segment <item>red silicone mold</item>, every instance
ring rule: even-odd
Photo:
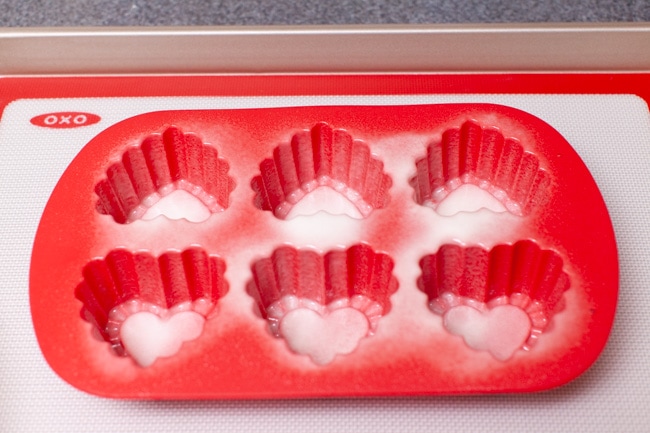
[[[344,250],[329,251],[324,256],[313,250],[299,250],[289,246],[283,246],[274,251],[271,257],[256,261],[252,267],[253,279],[249,284],[248,291],[256,301],[261,314],[268,320],[270,329],[275,336],[284,338],[291,349],[298,353],[308,355],[316,364],[326,364],[332,361],[337,354],[346,354],[353,351],[361,338],[374,333],[381,317],[390,310],[390,296],[397,290],[397,282],[392,274],[393,262],[387,255],[374,252],[370,246],[361,243]],[[312,339],[314,332],[321,338],[317,340]],[[346,338],[337,338],[344,333]]]
[[[496,128],[483,128],[475,122],[467,121],[459,128],[452,128],[443,132],[441,141],[430,144],[427,148],[427,155],[417,160],[417,175],[410,179],[416,193],[416,200],[421,204],[428,205],[436,209],[449,194],[461,186],[467,184],[475,185],[487,191],[503,204],[508,211],[516,215],[524,215],[530,213],[533,207],[543,205],[549,195],[550,178],[546,171],[541,168],[539,160],[534,153],[524,151],[523,146],[514,138],[507,138]]]
[[[107,128],[86,145],[64,173],[47,204],[35,239],[31,269],[30,294],[33,321],[43,353],[55,371],[72,384],[91,393],[120,398],[268,398],[375,395],[405,395],[536,391],[561,385],[577,377],[593,363],[605,345],[614,316],[618,283],[616,243],[605,205],[588,170],[566,140],[544,121],[514,108],[485,104],[447,104],[410,106],[341,106],[157,112],[139,115]]]
[[[234,180],[228,176],[229,165],[224,159],[219,157],[216,148],[204,145],[196,135],[184,133],[176,127],[170,127],[161,134],[154,134],[144,139],[140,145],[131,147],[124,152],[120,161],[114,163],[108,167],[105,179],[100,180],[95,187],[95,191],[98,196],[97,209],[100,213],[111,214],[117,223],[129,223],[144,216],[149,208],[162,198],[178,190],[186,191],[199,199],[211,213],[223,211],[228,207],[228,198],[235,185]]]
[[[335,190],[356,206],[359,218],[366,217],[375,209],[385,207],[389,200],[388,190],[392,183],[391,178],[383,172],[383,163],[372,156],[369,147],[361,141],[355,140],[345,130],[333,129],[325,123],[319,123],[310,130],[294,134],[290,143],[278,145],[274,150],[272,159],[265,159],[260,165],[261,175],[254,178],[250,184],[256,193],[255,205],[261,209],[273,211],[278,218],[286,218],[295,204],[319,187],[328,187]]]
[[[138,364],[145,367],[151,365],[160,354],[171,355],[175,354],[183,341],[196,338],[200,335],[204,319],[210,315],[219,300],[227,292],[228,287],[224,277],[225,262],[217,257],[210,257],[205,251],[195,247],[181,252],[169,250],[157,258],[145,252],[133,253],[124,249],[114,249],[104,258],[91,261],[82,269],[83,280],[76,288],[75,295],[83,304],[82,317],[93,325],[103,339],[110,343],[117,354],[132,356]],[[130,329],[139,327],[135,323],[144,323],[151,334],[164,333],[167,329],[182,328],[186,331],[179,334],[171,332],[168,338],[158,338],[158,342],[143,341]]]
[[[442,245],[436,253],[423,257],[420,263],[422,275],[418,280],[418,286],[429,297],[429,308],[435,313],[444,316],[443,326],[450,332],[463,336],[468,346],[488,351],[498,359],[505,360],[511,357],[517,349],[529,350],[549,324],[555,312],[563,306],[563,295],[570,285],[570,278],[563,270],[563,262],[560,256],[552,250],[543,250],[531,240],[523,240],[511,245],[497,245],[489,251],[480,247],[464,247],[452,244]],[[475,318],[476,324],[469,323],[471,317]]]

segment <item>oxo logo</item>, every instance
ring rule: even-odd
[[[47,113],[32,118],[30,122],[36,126],[54,128],[72,128],[86,126],[98,123],[101,119],[98,115],[80,112],[57,112],[53,113]]]

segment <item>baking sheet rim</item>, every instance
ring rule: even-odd
[[[182,27],[0,28],[0,76],[57,75],[168,74],[317,73],[417,73],[578,72],[650,72],[650,23],[545,24],[501,24],[312,26]]]

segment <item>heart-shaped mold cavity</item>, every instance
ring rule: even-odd
[[[445,244],[434,254],[423,257],[420,262],[422,274],[418,280],[418,287],[428,295],[430,310],[444,317],[443,324],[450,333],[462,336],[470,347],[480,350],[487,350],[498,359],[506,360],[519,348],[528,349],[535,343],[549,323],[554,314],[563,308],[563,293],[570,288],[570,278],[563,268],[563,260],[555,251],[541,249],[533,240],[524,240],[511,244],[500,244],[488,251],[481,247],[465,247],[453,244]]]
[[[154,134],[145,138],[140,145],[129,148],[123,153],[121,160],[111,165],[106,171],[106,177],[96,184],[95,191],[98,197],[96,208],[101,214],[110,214],[116,222],[124,224],[144,217],[151,208],[166,199],[178,202],[172,208],[184,208],[173,212],[158,211],[149,216],[164,213],[174,219],[184,218],[194,221],[200,221],[206,219],[205,215],[222,211],[228,207],[230,194],[235,186],[235,180],[228,175],[229,165],[227,161],[220,157],[216,148],[203,143],[199,137],[193,134],[185,134],[177,127],[169,127],[161,134]],[[206,209],[202,212],[188,212],[188,198],[195,197]]]
[[[429,206],[436,210],[440,210],[440,204],[460,188],[470,186],[490,194],[503,205],[504,210],[519,216],[528,215],[534,208],[543,206],[549,195],[548,189],[551,184],[550,176],[541,166],[538,157],[534,154],[524,150],[523,146],[514,138],[507,138],[495,127],[482,128],[477,122],[467,121],[459,128],[452,128],[444,131],[440,142],[432,142],[427,148],[427,155],[416,161],[416,175],[409,181],[415,191],[415,200],[420,204]],[[471,191],[466,206],[460,205],[454,210],[444,210],[445,214],[476,210],[477,198],[481,200],[481,194]],[[495,210],[494,205],[485,200],[485,207]]]
[[[132,252],[125,249],[114,249],[103,258],[92,260],[82,269],[83,281],[76,287],[75,296],[82,302],[81,317],[91,323],[104,340],[110,343],[118,355],[131,355],[138,364],[148,367],[158,356],[169,356],[175,353],[183,342],[197,338],[202,330],[203,322],[214,309],[217,303],[228,291],[228,284],[224,277],[225,262],[218,257],[210,255],[200,247],[192,247],[182,251],[168,251],[157,257],[145,252]]]
[[[205,319],[202,315],[192,311],[165,311],[161,310],[154,313],[144,310],[131,313],[120,325],[119,334],[121,343],[126,353],[133,358],[138,365],[145,367],[152,365],[158,358],[173,356],[178,352],[184,342],[193,340],[199,337],[203,330]]]
[[[296,353],[309,356],[313,362],[319,365],[329,364],[338,355],[347,355],[356,349],[361,339],[369,334],[369,323],[364,313],[352,307],[343,307],[325,312],[318,312],[308,308],[298,308],[287,312],[280,322],[278,334],[283,337],[291,349]]]
[[[307,355],[316,363],[321,365],[331,362],[337,354],[346,354],[354,351],[361,339],[375,331],[379,321],[390,309],[390,297],[397,289],[397,281],[392,273],[393,261],[388,255],[375,252],[368,244],[357,244],[345,250],[335,250],[322,254],[316,251],[285,246],[276,249],[270,257],[259,260],[252,264],[253,278],[248,285],[247,291],[256,301],[262,316],[267,319],[272,333],[277,337],[282,337],[294,352]]]
[[[384,166],[381,161],[373,157],[367,144],[359,140],[354,140],[349,133],[341,129],[334,129],[325,123],[318,123],[309,131],[301,131],[293,136],[290,143],[281,144],[274,149],[273,157],[264,160],[260,165],[260,174],[252,180],[251,185],[255,193],[255,206],[260,209],[272,211],[276,217],[283,219],[290,218],[292,209],[307,195],[316,194],[320,196],[309,209],[302,209],[299,214],[312,214],[322,210],[337,213],[345,213],[357,218],[365,218],[375,209],[386,207],[389,200],[388,190],[392,184],[392,180],[384,171]],[[347,210],[352,206],[346,206],[346,202],[351,203],[354,210]]]
[[[531,323],[527,313],[519,307],[512,305],[499,305],[488,310],[481,310],[465,305],[459,305],[448,310],[444,315],[443,325],[448,332],[462,337],[467,345],[476,350],[489,352],[492,356],[499,360],[504,361],[512,357],[514,353],[522,347],[530,335]]]

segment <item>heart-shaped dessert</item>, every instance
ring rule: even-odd
[[[120,338],[127,353],[142,367],[147,367],[151,365],[160,357],[169,357],[175,355],[180,349],[183,343],[198,338],[202,333],[205,321],[204,317],[194,311],[182,311],[161,316],[144,311],[129,316],[122,324],[120,328]]]
[[[348,354],[354,351],[362,338],[369,334],[369,323],[364,313],[354,308],[341,308],[322,315],[317,312],[307,308],[300,308],[291,311],[284,316],[279,324],[279,332],[293,351],[310,357],[314,363],[321,365],[327,364],[333,361],[337,354]]]
[[[481,351],[487,351],[498,360],[504,361],[512,357],[515,352],[522,347],[529,336],[531,331],[531,322],[527,313],[520,308],[512,305],[500,305],[484,312],[471,307],[462,305],[449,309],[444,316],[443,325],[450,333],[461,336],[467,345],[473,349]]]

